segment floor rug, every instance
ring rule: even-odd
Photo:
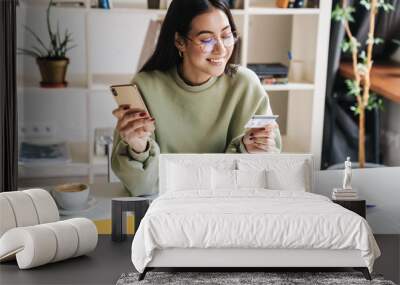
[[[380,285],[396,285],[391,281],[386,280],[380,275],[372,275],[373,281],[366,280],[361,272],[156,272],[152,271],[147,273],[144,280],[138,281],[139,273],[130,273],[122,274],[116,284],[119,285],[134,285],[138,284],[142,285],[153,284],[161,285],[165,284],[174,285],[198,284],[229,285],[263,284],[270,285],[296,285],[300,284],[349,285],[367,284]]]

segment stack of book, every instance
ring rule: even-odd
[[[28,142],[23,140],[20,145],[19,152],[19,164],[41,164],[62,163],[66,163],[71,162],[71,156],[69,148],[65,141],[58,142],[32,141]]]
[[[319,0],[276,0],[276,6],[280,8],[318,8],[319,4]]]
[[[334,200],[356,200],[358,199],[358,195],[356,190],[352,189],[345,189],[339,188],[335,188],[333,189],[332,198]]]
[[[288,67],[280,63],[266,63],[264,64],[248,64],[248,68],[254,71],[260,79],[261,83],[266,84],[287,84],[288,82]]]

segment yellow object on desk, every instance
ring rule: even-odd
[[[97,228],[98,234],[103,235],[110,235],[112,230],[111,219],[105,219],[101,220],[95,220],[93,221],[95,224]],[[126,223],[127,221],[127,227],[126,227],[128,236],[129,235],[133,235],[135,231],[134,230],[134,225],[135,219],[134,215],[128,213],[127,216]]]

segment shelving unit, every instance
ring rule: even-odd
[[[63,99],[70,94],[76,94],[70,97],[84,113],[77,116],[83,120],[80,126],[69,124],[69,118],[65,115],[65,125],[59,130],[68,140],[68,134],[75,128],[82,127],[86,131],[74,140],[74,144],[86,145],[79,153],[80,156],[58,173],[53,167],[52,171],[44,169],[42,173],[55,176],[72,174],[86,176],[92,181],[95,175],[106,175],[106,158],[93,156],[94,129],[98,127],[115,127],[115,121],[110,111],[115,107],[109,88],[111,84],[126,83],[131,80],[137,68],[140,51],[146,32],[146,23],[151,20],[162,19],[166,13],[166,9],[154,10],[146,9],[146,0],[133,0],[129,1],[113,0],[113,9],[107,10],[91,7],[91,0],[86,0],[84,7],[53,7],[53,19],[60,19],[61,27],[68,27],[79,46],[70,52],[71,63],[67,75],[69,87],[64,89],[43,89],[38,86],[39,74],[36,65],[32,59],[19,58],[19,68],[26,73],[19,75],[19,98],[30,97],[32,92],[40,100],[38,93],[50,94]],[[274,7],[275,0],[244,0],[244,8],[232,10],[242,40],[241,49],[241,64],[245,67],[247,63],[278,62],[289,64],[286,52],[291,51],[295,59],[303,61],[304,80],[283,85],[263,85],[273,103],[281,104],[285,101],[286,106],[271,106],[281,111],[280,116],[283,133],[283,150],[291,152],[309,152],[313,154],[319,169],[322,141],[326,71],[327,65],[331,4],[331,0],[320,1],[320,8],[282,9]],[[23,37],[22,24],[27,24],[44,36],[46,32],[44,13],[47,1],[21,0],[17,12],[20,16],[17,45],[29,46],[29,40]],[[42,19],[42,23],[35,22],[27,16],[33,14]],[[20,173],[31,176],[24,166]],[[71,117],[76,116],[75,111],[71,112]],[[40,171],[34,171],[36,177]],[[22,106],[24,100],[20,99]],[[20,122],[25,122],[23,117]],[[282,97],[288,98],[282,101]]]

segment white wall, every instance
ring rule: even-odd
[[[375,208],[367,208],[367,220],[375,234],[400,234],[400,167],[384,167],[380,168],[358,169],[353,169],[352,182],[352,187],[358,190],[359,197],[366,200],[367,204],[375,205]],[[343,176],[343,170],[325,170],[323,171],[317,171],[314,192],[330,197],[332,192],[333,188],[341,187]]]

